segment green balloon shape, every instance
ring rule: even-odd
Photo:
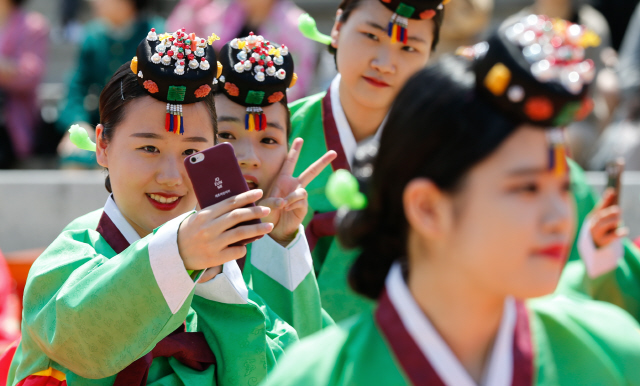
[[[318,31],[315,19],[307,13],[300,15],[298,22],[299,23],[298,27],[302,34],[309,39],[313,40],[322,44],[327,45],[331,44],[331,37],[322,33]]]
[[[77,147],[81,149],[96,152],[96,144],[90,139],[86,130],[80,126],[75,124],[69,128],[70,138],[71,142]]]
[[[336,208],[347,207],[353,210],[359,210],[365,208],[367,204],[366,196],[359,191],[359,184],[356,178],[351,173],[341,168],[331,175],[326,186],[326,195],[331,204]]]

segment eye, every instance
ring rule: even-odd
[[[217,136],[218,138],[224,140],[231,140],[236,138],[230,133],[226,132],[221,132],[217,134]]]
[[[539,192],[540,188],[538,184],[538,183],[533,182],[529,182],[527,183],[523,183],[515,186],[511,189],[511,192],[518,194],[535,194]]]
[[[402,50],[408,52],[417,52],[417,50],[413,47],[409,46],[406,46],[402,47]]]
[[[379,41],[379,38],[375,35],[370,33],[364,32],[363,31],[363,35],[370,39],[374,41]]]
[[[261,143],[268,144],[278,144],[278,143],[275,139],[268,137],[266,137],[261,140]]]
[[[189,150],[185,150],[183,153],[184,156],[188,156],[193,154],[197,152],[198,152],[198,150],[192,149],[187,149]]]
[[[158,149],[154,146],[145,146],[138,148],[138,149],[143,151],[147,153],[159,153],[159,149]]]

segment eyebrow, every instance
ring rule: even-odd
[[[160,140],[164,139],[164,137],[158,134],[154,133],[135,133],[130,136],[130,137],[150,139],[155,139]],[[186,142],[207,143],[209,141],[207,139],[203,137],[194,136],[192,137],[186,137],[182,138],[182,142]]]
[[[532,175],[545,173],[549,171],[549,167],[523,167],[525,168],[516,169],[509,171],[508,174],[511,177],[515,177]]]
[[[388,34],[388,29],[382,26],[375,22],[371,21],[367,21],[366,24],[371,27],[375,29],[379,30],[385,33],[386,34]],[[416,36],[409,36],[407,40],[420,42],[426,44],[427,42],[426,40],[420,37]]]
[[[243,123],[239,118],[230,116],[219,116],[218,119],[218,123],[226,122],[239,123]],[[284,131],[286,130],[278,123],[271,122],[267,122],[267,126]]]

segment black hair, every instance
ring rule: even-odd
[[[363,0],[342,0],[338,8],[343,11],[340,17],[340,22],[346,23],[351,14],[360,4]],[[433,40],[431,48],[433,52],[439,42],[440,32],[444,16],[444,9],[441,10],[436,10],[436,14],[433,18],[434,23]],[[336,55],[337,49],[330,44],[328,46],[328,50],[332,55]]]
[[[347,248],[361,247],[361,253],[350,270],[349,281],[354,290],[370,298],[376,299],[383,289],[386,276],[393,262],[407,255],[406,247],[409,227],[404,214],[403,193],[407,184],[418,176],[432,180],[441,190],[454,194],[462,185],[469,170],[488,156],[516,129],[517,125],[475,94],[475,77],[468,63],[462,58],[445,57],[434,65],[418,72],[407,82],[395,101],[390,111],[373,164],[373,172],[363,173],[371,176],[365,187],[369,205],[361,211],[351,211],[341,217],[338,227],[338,237],[342,244]],[[357,178],[359,170],[354,169]]]
[[[25,0],[11,0],[12,5],[15,7],[20,7],[27,1]]]
[[[102,134],[103,140],[108,144],[112,139],[115,131],[121,122],[124,120],[127,106],[132,100],[149,95],[139,84],[137,79],[137,75],[130,70],[130,61],[121,66],[111,78],[100,94],[99,103],[100,122],[104,127]],[[217,133],[217,119],[213,95],[209,94],[203,100],[211,117],[214,133]],[[108,192],[112,193],[109,175],[105,180],[105,186]]]

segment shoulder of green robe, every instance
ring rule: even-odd
[[[636,362],[640,361],[640,326],[634,318],[622,309],[612,304],[580,297],[570,297],[559,294],[528,301],[527,306],[536,319],[540,321],[545,335],[550,336],[562,337],[556,346],[569,345],[572,340],[579,341],[581,345],[594,344],[604,349],[611,359],[622,366],[626,363]],[[640,377],[640,368],[635,371],[637,376]],[[533,335],[537,332],[534,328]]]
[[[335,379],[340,377],[337,373],[342,371],[342,365],[351,360],[358,360],[358,358],[351,357],[353,353],[357,355],[364,354],[352,349],[349,344],[350,338],[374,324],[371,313],[366,313],[357,317],[351,318],[341,323],[329,327],[304,339],[286,351],[286,355],[278,365],[263,386],[274,386],[303,385],[310,386],[331,385]]]
[[[321,123],[322,105],[322,101],[326,94],[326,92],[323,92],[300,99],[289,104],[289,106],[291,117],[291,125],[292,131],[290,136],[291,141],[295,138],[303,135],[305,129],[311,129],[310,125],[316,127],[308,123],[309,118],[314,121],[320,119]]]
[[[63,230],[64,231],[70,230],[91,229],[96,229],[103,212],[103,208],[101,208],[77,218],[67,225]]]
[[[580,207],[588,208],[592,208],[595,204],[597,200],[593,189],[588,185],[585,172],[576,162],[569,158],[567,158],[570,171],[570,177],[573,193],[577,202]]]

